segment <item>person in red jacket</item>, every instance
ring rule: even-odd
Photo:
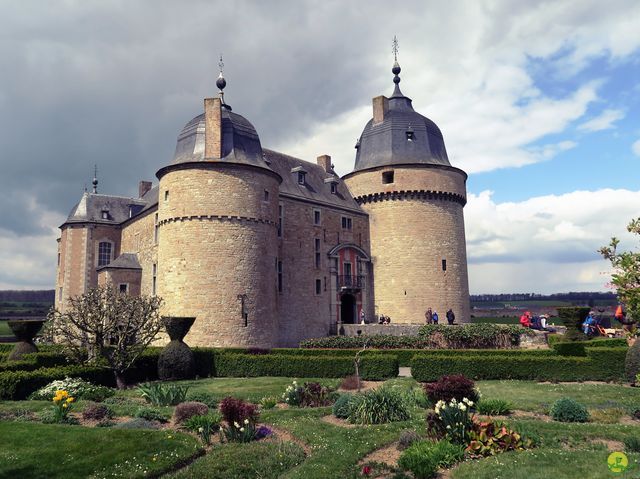
[[[531,326],[531,313],[527,310],[520,318],[520,323],[523,327],[530,328]]]

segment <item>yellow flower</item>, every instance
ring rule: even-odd
[[[67,408],[68,406],[69,405],[65,403],[64,405],[63,403],[63,408]]]
[[[72,397],[68,397],[70,398],[67,398],[66,402],[69,403],[73,402],[74,400],[74,398]]]

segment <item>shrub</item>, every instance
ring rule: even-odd
[[[376,389],[353,395],[352,402],[348,419],[351,423],[360,424],[380,424],[395,421],[403,421],[410,418],[410,406],[404,395],[399,391],[386,387]]]
[[[167,423],[167,419],[164,413],[158,409],[147,407],[140,407],[135,411],[134,417],[144,419],[150,421],[157,421],[163,423]]]
[[[476,420],[469,434],[470,441],[465,451],[472,457],[485,457],[508,451],[516,451],[530,448],[532,444],[530,440],[524,440],[518,432],[512,430],[501,424],[490,421],[480,422]]]
[[[512,406],[510,402],[504,400],[498,399],[483,399],[478,402],[476,409],[479,414],[488,415],[509,415],[512,411]]]
[[[135,418],[125,422],[119,423],[113,426],[114,429],[159,429],[160,427],[157,422],[151,421],[141,418]]]
[[[214,394],[206,392],[198,391],[200,392],[188,392],[186,399],[189,401],[195,402],[199,402],[207,405],[209,408],[214,409],[218,406],[218,400]]]
[[[558,355],[565,356],[586,356],[585,345],[588,341],[563,341],[561,342],[557,342],[552,346],[554,350]]]
[[[557,309],[559,318],[567,328],[565,335],[565,340],[575,340],[584,338],[581,328],[581,326],[591,309],[587,307],[559,307]]]
[[[440,377],[436,382],[425,384],[425,392],[431,403],[436,403],[440,401],[448,402],[455,398],[459,402],[466,398],[474,402],[478,400],[478,395],[476,391],[474,382],[461,374],[456,375],[449,375]]]
[[[446,441],[433,442],[429,441],[419,441],[411,446],[403,452],[398,461],[398,465],[402,468],[410,471],[416,479],[426,479],[435,477],[437,470],[442,467],[450,467],[464,458],[464,447],[452,444]]]
[[[37,400],[49,400],[55,395],[56,391],[61,390],[67,391],[70,395],[76,398],[96,402],[100,402],[114,394],[114,390],[103,386],[98,386],[91,383],[80,378],[73,378],[67,377],[63,379],[51,382],[30,395],[30,399]]]
[[[420,328],[418,335],[426,341],[429,347],[438,348],[451,348],[455,349],[474,348],[509,348],[519,345],[521,335],[532,333],[528,330],[518,325],[502,325],[486,323],[478,323],[476,324],[466,324],[453,328],[443,325],[425,325]]]
[[[246,402],[240,399],[229,397],[225,397],[220,404],[220,411],[227,424],[232,425],[235,423],[242,424],[246,420],[253,422],[257,421],[258,417],[257,409],[255,405]]]
[[[194,416],[204,416],[208,414],[209,410],[208,406],[205,404],[197,402],[184,402],[177,405],[174,411],[174,420],[176,424],[181,424],[188,419]]]
[[[83,419],[88,420],[94,420],[99,421],[104,419],[113,417],[113,410],[106,405],[102,404],[88,404],[82,412]]]
[[[466,445],[473,423],[470,410],[474,403],[470,400],[466,398],[459,402],[454,398],[447,402],[441,400],[436,403],[434,410],[441,424],[438,426],[438,430],[445,431],[446,437],[453,443],[462,445]]]
[[[636,340],[632,346],[628,348],[625,359],[625,375],[628,382],[633,383],[635,382],[636,375],[640,372],[640,340]]]
[[[283,401],[291,406],[310,407],[316,407],[329,405],[333,403],[333,397],[330,389],[316,382],[305,383],[300,387],[294,379],[292,384],[288,386],[282,396]]]
[[[209,445],[211,441],[211,435],[219,430],[220,427],[221,415],[217,412],[206,415],[196,415],[191,417],[184,422],[184,427],[194,432],[198,433],[204,444]]]
[[[332,409],[332,412],[335,417],[342,419],[347,419],[350,414],[353,395],[349,394],[341,394],[335,402]]]
[[[277,398],[273,397],[265,397],[261,398],[260,403],[259,403],[262,409],[274,409],[278,402]]]
[[[340,388],[346,390],[354,390],[358,389],[361,385],[361,381],[359,377],[355,375],[349,375],[342,379],[340,384]]]
[[[188,386],[182,386],[170,384],[154,383],[146,383],[138,386],[138,390],[142,398],[155,406],[172,406],[184,402],[188,391]]]
[[[195,317],[163,317],[162,320],[166,328],[171,340],[163,349],[158,358],[158,377],[162,380],[175,380],[192,378],[195,374],[195,360],[194,355],[190,348],[182,341],[195,321]]]
[[[635,436],[631,436],[624,439],[625,450],[628,452],[636,453],[640,453],[640,437]]]
[[[589,414],[586,408],[571,398],[560,398],[553,404],[550,412],[553,419],[562,422],[587,422],[589,418]]]
[[[421,439],[420,435],[414,430],[409,429],[401,431],[398,443],[397,449],[402,451],[406,449]]]

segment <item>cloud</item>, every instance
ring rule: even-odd
[[[518,202],[494,203],[491,190],[475,195],[470,193],[465,211],[470,282],[470,288],[474,293],[510,291],[522,291],[548,293],[561,291],[602,290],[608,281],[608,265],[596,251],[608,243],[613,235],[622,239],[621,248],[628,249],[636,247],[638,241],[625,230],[629,221],[638,215],[636,206],[640,201],[640,191],[602,189],[595,191],[576,191],[560,195],[539,196]]]
[[[625,113],[623,110],[615,109],[606,109],[598,116],[578,125],[577,129],[590,132],[605,130],[615,128],[615,122],[625,117]]]
[[[632,145],[632,149],[633,153],[637,156],[640,156],[640,140],[636,140]]]

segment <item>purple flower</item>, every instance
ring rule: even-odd
[[[272,430],[266,426],[260,426],[256,432],[255,438],[256,440],[264,438],[269,436],[273,434]]]

